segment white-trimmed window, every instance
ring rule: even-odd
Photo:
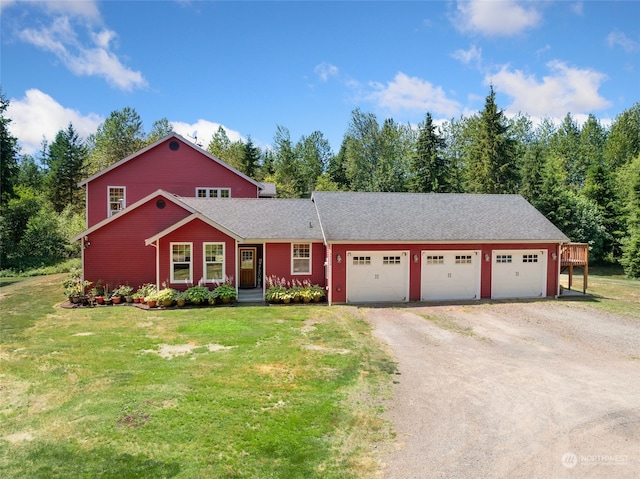
[[[200,187],[196,187],[196,197],[201,198],[227,198],[231,197],[231,188],[222,188]]]
[[[371,263],[371,257],[369,256],[354,256],[353,259],[353,264],[354,266],[365,265],[370,265]]]
[[[472,264],[472,256],[470,255],[456,255],[455,258],[455,264]]]
[[[311,245],[308,243],[292,243],[292,274],[311,274]]]
[[[224,280],[224,243],[203,243],[204,265],[203,269],[204,273],[204,282],[222,283]]]
[[[512,263],[512,255],[496,255],[496,263]]]
[[[523,263],[537,263],[538,261],[538,255],[536,254],[526,254],[524,255],[523,256]]]
[[[390,265],[401,264],[401,257],[399,256],[383,256],[383,265]]]
[[[126,204],[126,188],[123,186],[108,186],[108,217],[124,209]]]
[[[428,255],[426,258],[426,263],[429,264],[444,264],[444,256],[440,255]]]
[[[191,283],[193,282],[192,273],[192,243],[174,243],[170,243],[171,255],[170,262],[171,272],[171,282],[173,283],[186,282]]]

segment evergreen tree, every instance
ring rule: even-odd
[[[46,181],[48,196],[55,211],[59,213],[68,205],[72,205],[76,209],[81,209],[84,205],[84,195],[77,185],[85,176],[88,154],[87,149],[70,123],[67,130],[58,132],[55,139],[49,147],[48,164],[49,169]]]
[[[244,153],[241,171],[249,177],[254,178],[258,169],[260,162],[261,153],[259,148],[253,144],[251,137],[249,136],[246,143],[244,145]]]
[[[451,191],[450,172],[451,168],[444,156],[445,140],[439,136],[433,123],[431,114],[427,112],[425,120],[420,126],[419,133],[411,163],[410,170],[410,181],[409,190],[413,192],[447,192]]]
[[[518,182],[518,173],[515,160],[515,143],[510,134],[509,127],[504,117],[503,111],[499,110],[495,101],[495,93],[492,85],[490,93],[486,98],[485,107],[476,121],[470,123],[471,142],[467,159],[467,187],[469,192],[480,193],[514,193]]]
[[[10,134],[9,129],[10,120],[5,115],[7,109],[10,103],[5,97],[0,87],[0,206],[5,205],[10,198],[14,197],[14,187],[17,183],[17,176],[19,171],[18,162],[19,149],[17,143],[17,139]]]
[[[566,173],[566,185],[577,191],[583,186],[585,177],[586,168],[584,168],[583,160],[580,145],[580,129],[569,113],[567,114],[551,139],[549,147],[551,154],[560,159],[562,168]]]
[[[23,155],[19,161],[19,170],[17,178],[17,184],[29,187],[37,191],[42,190],[45,178],[44,172],[42,168],[31,155]]]
[[[328,164],[326,173],[330,182],[336,185],[339,190],[347,191],[349,188],[349,181],[346,172],[346,148],[344,140],[339,151],[339,153],[331,157]]]

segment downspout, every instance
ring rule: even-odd
[[[323,226],[320,213],[315,199],[312,193],[311,201],[313,202],[316,213],[320,227],[323,240],[323,243],[325,247],[325,256],[327,276],[326,280],[327,282],[326,289],[328,306],[332,304],[332,258],[333,254],[327,255],[327,248],[331,250],[330,246],[328,243],[326,235]]]

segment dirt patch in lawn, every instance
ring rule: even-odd
[[[232,346],[226,346],[218,344],[209,344],[204,346],[193,344],[183,344],[179,345],[159,344],[157,350],[144,350],[141,352],[148,353],[157,354],[163,358],[168,359],[172,359],[178,356],[184,356],[192,353],[197,349],[204,347],[210,352],[213,352],[225,350],[233,348]]]
[[[390,452],[381,455],[385,479],[445,477],[450,478],[489,477],[529,478],[534,477],[637,478],[640,465],[640,365],[640,327],[640,320],[605,313],[582,305],[553,301],[535,301],[518,303],[481,303],[460,306],[438,305],[422,307],[364,309],[364,314],[374,327],[374,335],[391,349],[398,363],[398,376],[386,415],[398,435]]]

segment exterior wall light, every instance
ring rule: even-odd
[[[419,259],[419,255],[414,253],[413,258],[414,263],[418,263]]]
[[[339,252],[336,256],[336,259],[337,263],[342,263],[342,257],[340,253]]]
[[[484,256],[485,261],[488,262],[489,262],[490,258],[490,255],[487,253],[485,253]]]
[[[551,256],[554,261],[557,260],[557,255],[554,251],[551,255]]]

